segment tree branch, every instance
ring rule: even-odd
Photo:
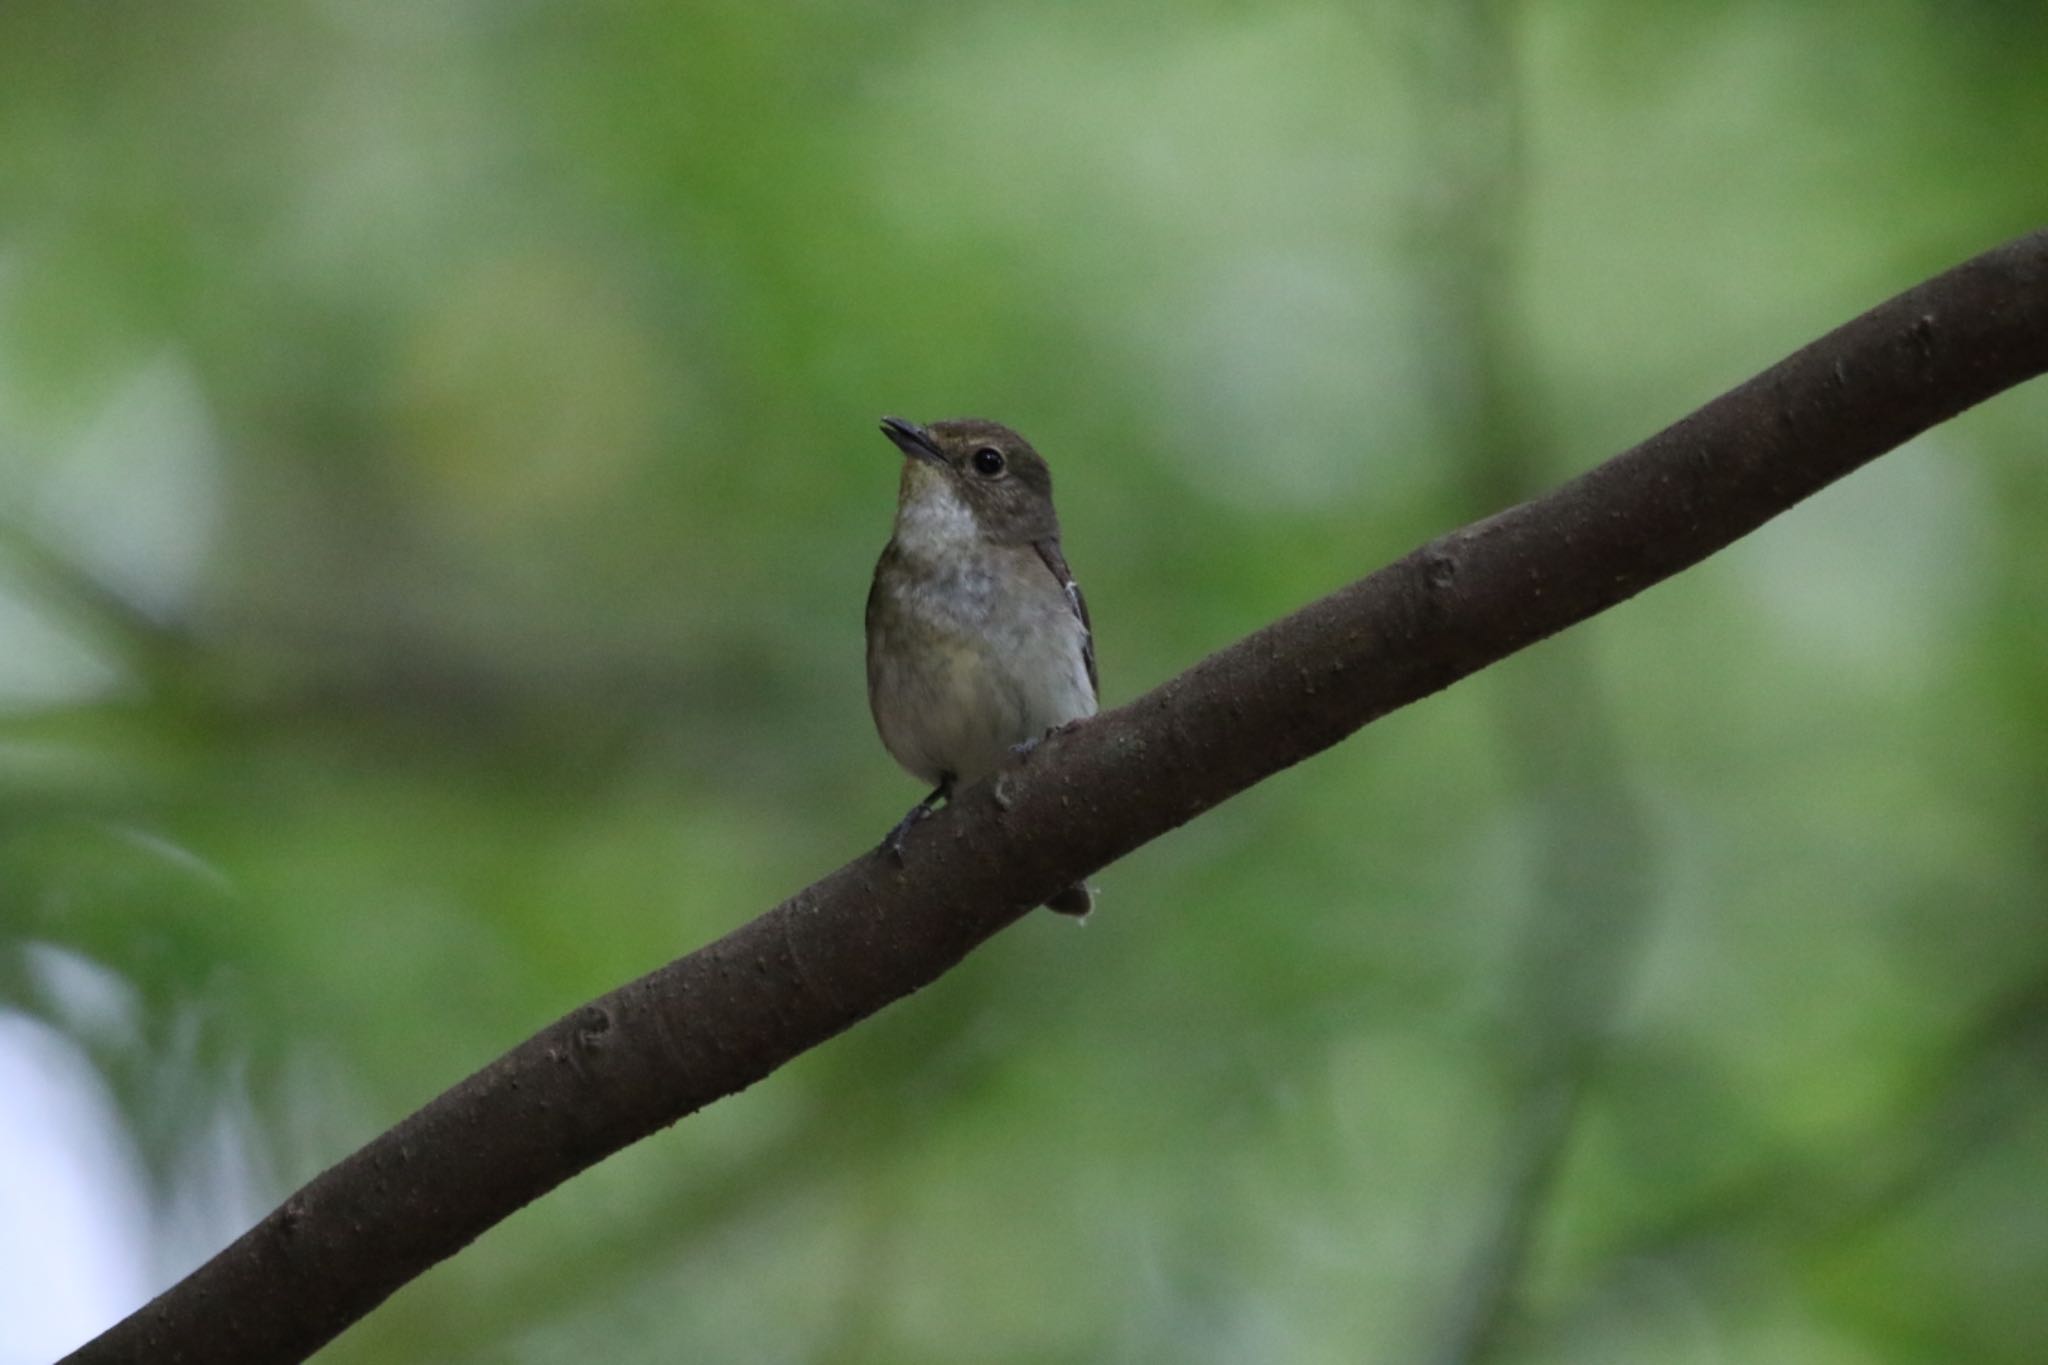
[[[773,1071],[778,1065],[929,982],[1050,894],[1375,720],[1679,572],[1888,449],[2048,367],[2048,230],[1984,254],[1868,312],[1643,443],[1542,497],[1448,535],[1226,648],[1133,702],[1046,742],[1025,760],[968,790],[913,836],[906,868],[864,855],[725,937],[563,1017],[318,1177],[197,1271],[69,1358],[73,1361],[299,1361],[419,1273],[588,1165]]]

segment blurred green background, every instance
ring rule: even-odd
[[[861,601],[892,510],[895,460],[875,418],[992,415],[1033,437],[1057,472],[1069,555],[1094,604],[1107,702],[1120,704],[1269,618],[1627,445],[1875,301],[2048,218],[2048,12],[2035,3],[1009,6],[114,1],[0,6],[0,1314],[0,1363],[48,1359],[186,1271],[298,1183],[562,1011],[719,934],[869,846],[919,793],[873,739],[862,689]],[[1107,870],[1087,926],[1034,915],[918,998],[556,1192],[405,1290],[323,1356],[334,1361],[2027,1362],[2048,1342],[2048,391],[2035,384],[1933,433],[1679,580],[1369,731]]]

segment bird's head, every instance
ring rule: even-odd
[[[933,546],[970,539],[999,544],[1019,544],[1059,535],[1047,463],[1020,434],[998,423],[976,418],[947,420],[921,425],[894,416],[882,419],[881,430],[904,454],[897,513],[898,540],[917,540]]]

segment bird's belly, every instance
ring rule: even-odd
[[[949,775],[961,783],[972,782],[997,767],[1012,748],[1052,728],[1094,713],[1097,707],[1082,655],[1083,629],[1059,599],[1062,616],[1032,611],[1013,613],[1004,625],[984,620],[978,633],[963,633],[958,621],[934,619],[911,610],[899,615],[870,646],[868,671],[871,708],[885,748],[912,774],[935,785]]]

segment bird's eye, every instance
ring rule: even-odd
[[[973,465],[977,472],[985,476],[992,477],[1004,471],[1005,463],[1002,453],[994,447],[983,446],[974,452],[972,458]]]

